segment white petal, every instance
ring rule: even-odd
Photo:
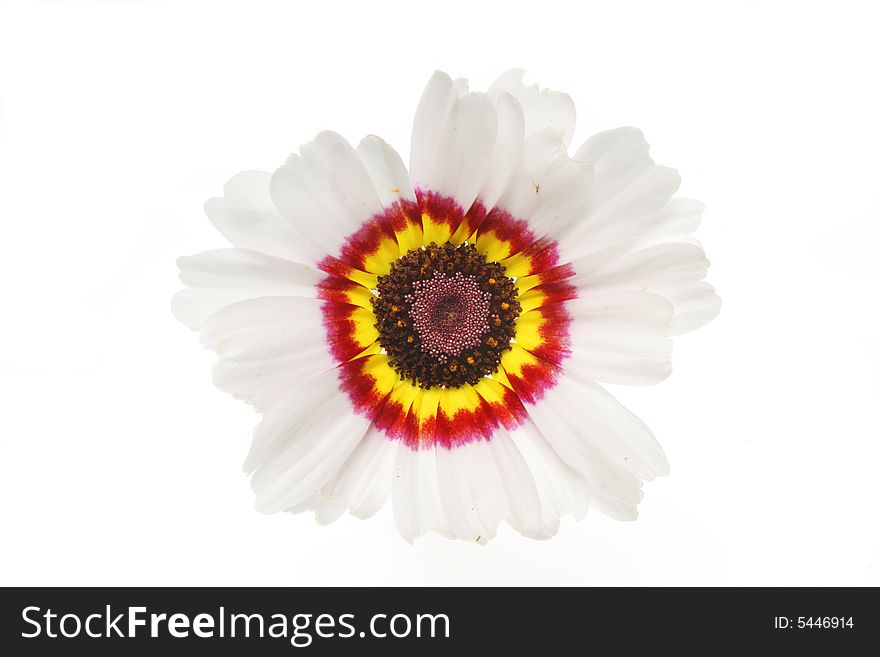
[[[376,190],[382,205],[386,207],[401,199],[415,202],[415,197],[409,175],[405,165],[395,150],[380,138],[371,135],[361,141],[356,150],[368,173]]]
[[[367,432],[335,477],[325,485],[322,494],[331,499],[339,500],[350,509],[353,515],[359,518],[367,518],[375,514],[382,506],[390,493],[395,460],[398,444],[373,425]]]
[[[601,178],[602,184],[597,184],[595,203],[599,205],[652,168],[654,164],[649,155],[649,146],[640,130],[632,127],[623,127],[597,133],[588,139],[575,153],[576,159],[592,161],[596,166],[597,178]]]
[[[673,313],[673,305],[658,295],[640,291],[620,290],[597,294],[588,292],[565,303],[572,320],[570,330],[572,358],[565,362],[565,368],[585,379],[596,379],[610,383],[637,385],[650,385],[665,379],[671,372],[672,343],[666,335],[667,326]]]
[[[224,290],[238,290],[255,296],[272,294],[311,297],[316,293],[315,287],[326,275],[313,267],[263,253],[244,249],[229,248],[206,251],[193,256],[183,256],[177,260],[181,281],[187,286],[193,288]]]
[[[585,480],[562,460],[540,433],[533,421],[527,418],[521,425],[511,432],[511,437],[526,462],[535,481],[542,506],[542,523],[548,536],[554,535],[558,528],[560,516],[571,513],[577,519],[583,518],[589,508],[589,494]]]
[[[555,515],[549,523],[544,522],[540,497],[528,465],[509,435],[504,431],[499,431],[488,441],[475,441],[450,449],[439,447],[415,450],[404,444],[399,445],[392,486],[395,518],[402,535],[408,542],[430,530],[446,536],[484,544],[496,535],[498,525],[505,518],[519,532],[532,538],[546,538],[554,534],[558,524]]]
[[[695,231],[699,225],[704,208],[704,204],[697,200],[678,197],[671,199],[667,205],[662,208],[645,222],[641,239],[659,239],[687,235]]]
[[[470,92],[468,79],[462,78],[457,78],[452,81],[453,87],[459,97],[466,95]]]
[[[392,503],[395,522],[402,537],[409,542],[431,529],[447,536],[451,535],[440,500],[437,466],[436,447],[414,450],[404,443],[399,441],[396,457],[392,482]]]
[[[633,128],[621,128],[594,135],[576,152],[575,159],[593,163],[594,177],[588,199],[579,221],[570,225],[562,237],[560,246],[565,260],[571,260],[583,255],[604,249],[641,233],[642,229],[667,205],[680,184],[680,177],[675,170],[656,165],[648,155],[648,146],[641,132]]]
[[[316,284],[327,276],[312,267],[281,258],[250,250],[229,248],[208,251],[192,256],[180,257],[177,262],[182,282],[192,289],[180,291],[172,300],[172,311],[176,318],[193,329],[199,329],[207,317],[225,306],[245,299],[273,295],[285,295],[301,297],[314,297],[317,292]]]
[[[490,85],[490,90],[501,89],[513,95],[522,107],[525,115],[525,133],[527,137],[538,132],[551,128],[557,133],[567,147],[569,143],[575,127],[575,106],[571,98],[566,94],[539,88],[537,84],[525,85],[523,81],[524,71],[520,69],[506,71]]]
[[[336,373],[331,371],[317,376],[305,381],[295,380],[283,386],[277,386],[263,395],[260,408],[262,419],[255,429],[252,442],[242,469],[249,474],[271,463],[292,438],[291,427],[295,428],[306,421],[306,417],[327,400],[335,396],[343,396],[340,391]]]
[[[564,375],[559,386],[566,394],[573,395],[584,406],[581,419],[594,430],[591,439],[608,454],[615,453],[620,456],[628,469],[641,479],[650,480],[657,476],[668,475],[669,465],[662,448],[647,425],[626,408],[600,385],[594,382],[576,381]]]
[[[583,264],[583,259],[574,260],[572,264],[578,273],[571,281],[585,291],[599,292],[622,289],[642,289],[653,291],[653,286],[665,284],[686,283],[705,278],[709,263],[702,249],[692,244],[679,242],[672,242],[655,245],[629,253],[613,260],[594,266]]]
[[[273,513],[296,505],[316,494],[333,477],[368,430],[371,420],[354,412],[346,395],[337,389],[320,400],[306,398],[314,395],[315,389],[325,390],[325,379],[335,380],[335,372],[318,377],[289,394],[279,396],[278,401],[263,411],[263,419],[255,431],[254,448],[260,442],[259,458],[251,462],[261,463],[250,481],[256,494],[256,508],[262,512]]]
[[[185,289],[176,293],[171,300],[171,311],[174,317],[191,329],[198,330],[207,317],[224,307],[240,300],[240,296],[225,292]]]
[[[490,441],[475,441],[449,449],[441,447],[413,450],[405,444],[399,445],[392,486],[395,517],[400,532],[408,542],[430,530],[461,540],[485,543],[496,535],[498,525],[505,518],[519,533],[534,538],[547,538],[554,534],[558,526],[558,518],[552,512],[544,519],[541,499],[529,466],[509,434],[502,430],[495,433]]]
[[[223,197],[209,199],[205,205],[205,212],[215,227],[235,246],[298,261],[308,256],[302,247],[302,238],[280,215],[271,198],[269,188],[271,173],[258,171],[246,171],[236,175],[225,184]]]
[[[334,500],[328,499],[319,494],[316,494],[302,502],[285,510],[290,513],[314,512],[317,522],[322,525],[327,525],[332,523],[344,514],[346,507],[344,503]]]
[[[604,513],[620,519],[633,519],[636,514],[636,506],[641,498],[640,480],[668,473],[668,464],[662,451],[648,428],[637,418],[623,407],[598,385],[575,380],[567,374],[562,374],[554,387],[548,391],[539,403],[527,406],[530,416],[543,436],[561,458],[585,479],[590,493],[591,502]]]
[[[414,186],[425,191],[433,191],[453,198],[465,212],[472,204],[486,180],[489,162],[495,146],[497,127],[496,109],[486,94],[468,93],[462,95],[446,73],[436,72],[428,83],[419,103],[413,125],[410,170]]]
[[[506,92],[499,90],[490,95],[496,107],[498,125],[496,141],[484,182],[478,196],[487,210],[491,210],[507,187],[512,177],[517,171],[523,147],[524,135],[524,121],[522,109],[513,97]]]
[[[441,504],[452,535],[458,539],[484,543],[494,537],[505,512],[503,489],[486,444],[482,441],[475,441],[451,449],[441,448],[436,449],[437,474]]]
[[[522,156],[518,169],[496,205],[507,211],[516,218],[525,218],[537,238],[547,236],[558,237],[574,223],[580,221],[589,200],[590,188],[593,172],[591,164],[570,158],[564,145],[552,131],[543,131],[528,138],[524,144]]]
[[[660,291],[675,306],[675,314],[668,327],[667,331],[669,335],[677,335],[699,328],[718,316],[722,302],[712,286],[706,282],[702,281],[688,286],[668,287]]]
[[[325,333],[322,325],[323,317],[320,300],[291,297],[262,297],[236,303],[222,309],[207,319],[200,334],[203,344],[220,356],[213,370],[215,386],[240,398],[256,402],[261,394],[284,385],[298,384],[335,368],[335,362],[327,346]]]
[[[376,188],[362,160],[348,142],[333,132],[322,132],[314,140],[301,146],[301,156],[291,155],[285,164],[274,173],[270,182],[270,193],[280,213],[303,237],[303,246],[310,254],[310,263],[318,262],[327,255],[337,256],[346,237],[353,233],[366,221],[383,209]]]
[[[578,260],[572,263],[576,271],[581,272],[570,281],[587,297],[613,290],[642,290],[663,296],[674,305],[674,314],[665,332],[670,336],[701,326],[717,316],[721,301],[711,287],[704,281],[709,263],[701,247],[692,243],[670,242],[655,245],[629,253],[619,258],[597,265]]]
[[[552,535],[555,530],[551,531],[543,522],[541,501],[534,477],[526,461],[509,434],[506,430],[497,430],[489,441],[483,443],[496,469],[501,489],[496,494],[505,501],[505,517],[511,526],[525,536],[536,538],[546,538]]]

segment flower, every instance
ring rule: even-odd
[[[314,510],[319,522],[331,522],[347,510],[360,519],[376,514],[391,494],[396,527],[408,542],[430,529],[457,539],[486,542],[504,519],[526,537],[554,536],[563,513],[582,518],[590,504],[615,519],[635,519],[643,482],[669,471],[664,453],[646,425],[617,402],[599,383],[654,384],[670,374],[671,336],[698,327],[716,316],[721,302],[705,279],[708,264],[700,245],[687,235],[697,228],[703,205],[674,195],[680,183],[677,172],[653,163],[642,133],[627,127],[599,133],[568,155],[576,113],[570,96],[523,84],[520,70],[496,79],[487,93],[470,93],[467,83],[438,72],[429,80],[414,117],[409,171],[391,146],[369,135],[355,148],[336,133],[322,132],[273,173],[249,171],[237,175],[205,206],[208,217],[233,246],[178,259],[184,289],[173,298],[173,313],[220,356],[213,373],[217,387],[253,404],[261,415],[244,468],[251,476],[258,509],[265,512]]]

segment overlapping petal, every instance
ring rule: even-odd
[[[522,107],[525,118],[525,133],[527,137],[550,128],[557,134],[565,147],[569,145],[574,131],[576,110],[571,97],[564,93],[541,88],[535,83],[526,85],[524,81],[525,71],[521,69],[513,69],[500,75],[490,86],[490,90],[503,90],[511,94]]]

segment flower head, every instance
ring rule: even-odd
[[[220,357],[213,371],[216,386],[252,403],[262,416],[245,463],[262,512],[315,510],[320,521],[330,522],[347,510],[359,518],[373,515],[391,494],[397,528],[408,541],[430,529],[459,539],[487,541],[503,519],[527,537],[552,537],[563,513],[581,517],[590,505],[617,519],[634,519],[643,481],[668,472],[667,459],[648,428],[598,383],[652,384],[670,374],[671,336],[698,327],[716,316],[721,302],[705,279],[708,263],[700,246],[687,236],[699,223],[701,203],[674,197],[679,174],[652,161],[642,133],[629,127],[596,134],[569,156],[575,109],[569,96],[522,84],[522,72],[502,74],[486,94],[469,92],[467,83],[436,72],[423,94],[414,121],[409,171],[391,146],[371,135],[355,148],[334,132],[321,133],[273,173],[247,172],[236,175],[206,207],[209,219],[234,246],[179,259],[185,289],[173,298],[173,311]]]

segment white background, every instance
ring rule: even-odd
[[[692,3],[459,1],[343,2],[0,2],[0,424],[1,584],[222,584],[287,585],[378,584],[821,584],[880,584],[878,381],[880,377],[877,252],[880,239],[880,123],[878,17],[869,3],[748,2]],[[681,170],[684,194],[707,202],[700,236],[713,263],[709,276],[725,301],[721,316],[706,328],[676,340],[675,373],[658,387],[613,390],[654,429],[672,463],[671,476],[648,484],[639,521],[619,524],[591,511],[582,523],[566,522],[553,541],[530,542],[505,526],[488,546],[451,542],[432,534],[410,546],[397,536],[389,508],[369,522],[346,517],[325,529],[309,515],[260,515],[240,467],[257,417],[249,408],[211,387],[211,355],[169,313],[169,298],[177,288],[175,257],[224,244],[202,214],[201,204],[239,169],[272,169],[319,130],[330,127],[352,140],[376,132],[408,155],[410,123],[421,89],[435,68],[470,78],[477,89],[511,67],[525,67],[534,81],[571,93],[580,111],[575,146],[595,131],[630,124],[644,129],[656,160]]]

